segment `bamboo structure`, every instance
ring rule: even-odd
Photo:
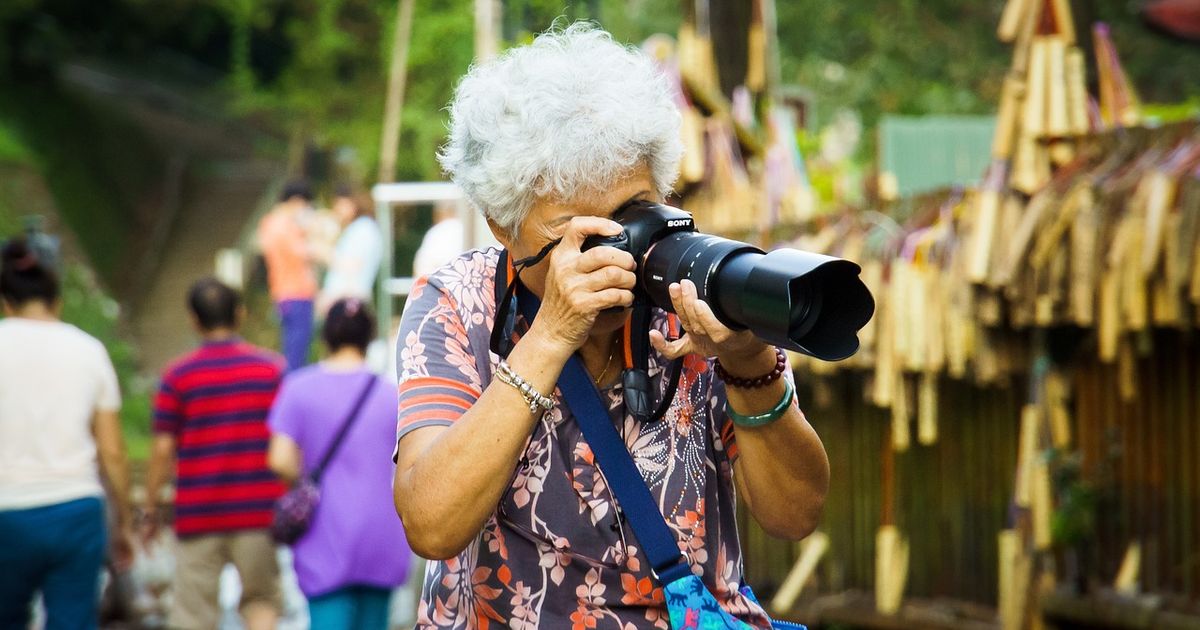
[[[769,246],[779,244],[855,259],[877,302],[876,316],[861,333],[859,354],[836,365],[793,356],[793,365],[804,375],[806,410],[829,450],[833,483],[828,498],[820,564],[794,544],[772,541],[742,513],[748,579],[765,591],[782,584],[781,608],[825,592],[856,588],[872,594],[877,615],[903,617],[906,597],[948,597],[996,607],[993,622],[1007,628],[1039,628],[1040,611],[1055,581],[1082,580],[1050,559],[1078,551],[1062,529],[1073,508],[1062,453],[1077,453],[1083,478],[1095,487],[1118,487],[1118,496],[1095,510],[1090,550],[1076,569],[1103,581],[1200,596],[1200,567],[1173,562],[1200,552],[1200,477],[1186,457],[1200,449],[1200,433],[1192,425],[1200,412],[1200,371],[1193,334],[1200,325],[1200,128],[1193,122],[1148,129],[1138,126],[1137,99],[1104,29],[1078,30],[1065,0],[1009,0],[1001,19],[999,38],[1014,45],[1012,63],[1002,88],[990,167],[979,188],[900,201],[883,212],[812,214],[802,203],[802,161],[779,159],[792,150],[778,140],[795,132],[746,115],[747,94],[759,112],[758,92],[723,93],[717,70],[707,1],[689,1],[690,13],[673,50],[655,56],[678,65],[686,150],[681,187],[684,207],[694,212],[701,228]],[[1098,91],[1090,95],[1078,37],[1097,38]],[[750,49],[744,84],[772,83],[763,58]],[[1124,549],[1145,540],[1136,563],[1116,582]],[[1123,453],[1118,471],[1110,471],[1113,451]]]
[[[829,557],[849,585],[874,587],[880,612],[896,611],[894,568],[907,561],[907,592],[997,604],[1003,628],[1038,627],[1041,606],[1055,579],[1077,579],[1052,571],[1050,559],[1072,544],[1058,528],[1070,497],[1060,478],[1066,465],[1053,454],[1078,452],[1088,484],[1105,485],[1110,449],[1122,453],[1121,497],[1095,518],[1100,552],[1090,572],[1115,581],[1121,559],[1114,551],[1151,538],[1159,546],[1139,546],[1140,563],[1127,563],[1119,584],[1197,594],[1200,574],[1169,559],[1191,556],[1200,537],[1196,472],[1180,467],[1200,446],[1191,424],[1200,414],[1194,335],[1200,319],[1200,123],[1188,122],[1153,128],[1138,127],[1137,100],[1103,28],[1094,29],[1100,76],[1093,107],[1067,1],[1011,0],[1002,15],[1001,38],[1014,44],[1013,64],[1002,90],[990,168],[979,189],[906,201],[896,223],[853,212],[826,218],[787,245],[855,259],[877,301],[876,318],[862,331],[859,355],[834,366],[794,355],[794,363],[831,404],[812,413],[875,419],[880,429],[856,419],[853,430],[872,430],[886,453],[881,461],[833,472],[852,479],[832,491]],[[823,425],[827,444],[845,438],[854,457],[866,457],[858,436]],[[959,557],[999,568],[989,579],[973,580]],[[869,500],[832,498],[840,491],[882,496],[882,512],[863,508]],[[1180,373],[1164,383],[1147,374],[1147,365],[1175,364]],[[956,556],[938,565],[940,550],[930,538],[950,546]],[[1005,392],[989,406],[972,399],[987,391]],[[976,426],[986,419],[996,422],[1003,440]],[[954,511],[963,503],[989,506],[968,516]],[[862,563],[870,559],[852,545],[874,548],[870,573]],[[989,550],[970,538],[980,532],[990,534]],[[931,508],[950,521],[933,521],[923,510]],[[927,480],[937,478],[939,488],[931,498]],[[1119,447],[1111,444],[1113,430],[1120,430]],[[934,526],[942,536],[919,533]]]

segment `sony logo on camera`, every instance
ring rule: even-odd
[[[671,228],[689,226],[693,224],[692,219],[675,219],[667,221],[667,227]]]

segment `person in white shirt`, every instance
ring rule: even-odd
[[[355,194],[347,187],[338,187],[332,210],[342,228],[329,262],[318,304],[318,313],[325,314],[334,302],[340,299],[350,297],[370,300],[374,293],[375,283],[382,260],[384,245],[382,232],[373,215],[373,208],[368,198]]]
[[[433,224],[426,233],[415,255],[413,266],[413,277],[418,278],[422,277],[454,259],[466,251],[464,225],[458,215],[457,207],[451,203],[441,203],[434,208]]]
[[[56,276],[42,265],[23,239],[6,244],[0,262],[0,298],[4,315],[0,328],[0,628],[27,628],[33,599],[40,591],[46,610],[46,628],[97,628],[97,589],[107,544],[103,476],[117,519],[111,542],[116,565],[127,567],[132,557],[132,527],[128,492],[129,476],[119,418],[120,396],[115,371],[102,343],[59,318],[59,288]]]

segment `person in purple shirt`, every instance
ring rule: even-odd
[[[397,402],[397,387],[368,370],[364,363],[365,350],[376,328],[364,301],[350,297],[333,303],[321,331],[330,354],[323,362],[297,370],[285,378],[268,419],[272,435],[269,453],[270,467],[289,483],[316,469],[364,388],[375,380],[346,437],[319,478],[321,498],[308,531],[293,546],[294,566],[300,588],[308,600],[312,628],[330,629],[386,629],[391,591],[406,580],[411,556],[401,523],[390,504],[392,466],[390,458],[394,437]]]

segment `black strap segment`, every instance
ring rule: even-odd
[[[310,476],[314,483],[318,482],[324,470],[331,461],[347,435],[359,414],[361,409],[375,385],[378,379],[374,373],[367,372],[367,381],[364,385],[349,414],[343,422],[338,433],[318,465]]]

